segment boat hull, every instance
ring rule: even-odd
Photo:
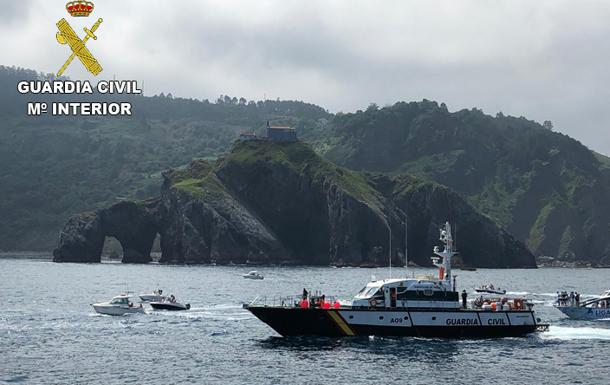
[[[296,336],[305,335],[335,337],[368,335],[387,336],[405,336],[459,338],[486,338],[520,336],[537,331],[540,326],[535,319],[532,311],[500,311],[496,312],[465,310],[415,310],[329,309],[308,309],[256,306],[243,306],[282,336]]]
[[[561,306],[555,306],[556,308],[570,318],[573,319],[587,320],[610,319],[610,308],[599,308],[583,307]]]
[[[144,313],[144,309],[138,306],[134,307],[128,307],[110,306],[102,304],[95,304],[91,306],[93,306],[95,311],[100,314],[116,316],[121,316],[127,314],[140,314]]]
[[[142,294],[138,297],[144,302],[160,302],[164,300],[165,300],[166,297],[162,295],[152,294]]]
[[[184,305],[175,303],[155,302],[150,303],[150,304],[153,309],[158,310],[179,311],[185,311],[189,309],[191,305]]]
[[[483,294],[493,294],[502,295],[506,294],[506,290],[498,290],[480,289],[475,289],[475,292]]]

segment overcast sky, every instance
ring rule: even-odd
[[[0,64],[21,66],[47,72],[56,72],[71,52],[55,40],[56,22],[64,16],[81,35],[83,27],[92,25],[100,16],[104,20],[97,33],[99,39],[86,44],[104,68],[99,78],[136,79],[144,83],[144,94],[171,93],[175,96],[215,99],[222,94],[258,100],[265,97],[302,100],[320,105],[333,112],[362,110],[373,101],[381,106],[401,100],[408,101],[427,99],[445,102],[450,110],[477,107],[492,115],[499,111],[540,121],[552,120],[556,130],[570,135],[597,151],[610,155],[609,73],[610,65],[610,1],[511,0],[507,1],[423,1],[287,0],[270,1],[136,0],[96,0],[94,13],[88,18],[71,18],[65,11],[65,0],[0,0]],[[91,79],[76,60],[65,74],[74,79]]]

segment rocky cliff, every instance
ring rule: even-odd
[[[97,212],[81,214],[68,220],[54,254],[57,261],[75,261],[81,255],[83,261],[98,261],[104,236],[115,236],[133,256],[136,250],[139,261],[144,262],[156,233],[161,236],[162,263],[267,263],[370,266],[387,264],[391,238],[391,251],[394,263],[404,263],[404,240],[403,211],[408,215],[409,259],[421,265],[428,265],[432,247],[438,244],[438,228],[446,219],[454,222],[458,229],[458,243],[464,263],[474,266],[499,267],[535,267],[534,257],[525,246],[476,211],[456,194],[441,186],[411,177],[389,177],[368,175],[342,168],[319,157],[309,146],[302,143],[275,143],[258,141],[237,143],[226,157],[215,162],[195,160],[186,167],[165,172],[160,199],[143,203],[125,202]],[[117,211],[126,210],[121,221],[117,220]]]
[[[137,202],[125,201],[95,212],[88,212],[71,217],[65,225],[59,236],[58,246],[53,253],[55,262],[99,262],[100,260],[105,237],[115,237],[121,244],[123,248],[123,263],[145,263],[151,261],[150,254],[160,221],[158,216],[159,212],[159,199],[152,199],[144,202]]]

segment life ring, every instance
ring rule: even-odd
[[[375,307],[377,305],[377,301],[375,299],[371,298],[370,300],[369,298],[369,304],[371,307]]]

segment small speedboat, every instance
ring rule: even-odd
[[[100,314],[122,316],[120,315],[131,314],[144,313],[144,309],[142,304],[134,304],[130,299],[128,295],[122,295],[114,297],[109,301],[105,302],[92,304],[95,311]]]
[[[175,297],[172,294],[170,297],[166,298],[162,301],[155,301],[150,303],[151,307],[156,310],[180,311],[190,310],[190,304],[184,304],[177,302]]]
[[[478,287],[474,289],[477,293],[498,294],[506,294],[506,290],[502,290],[501,288],[495,288],[493,284],[486,284]]]
[[[243,277],[247,279],[253,279],[260,280],[264,279],[264,276],[258,272],[256,271],[251,271],[246,274],[243,274]]]
[[[610,290],[603,292],[600,296],[581,302],[574,300],[567,296],[562,296],[558,298],[557,303],[553,306],[556,308],[567,316],[572,319],[591,320],[610,319]]]
[[[163,294],[163,290],[159,289],[160,290],[156,290],[151,293],[144,293],[139,295],[139,298],[144,302],[159,302],[163,301],[166,297]]]

